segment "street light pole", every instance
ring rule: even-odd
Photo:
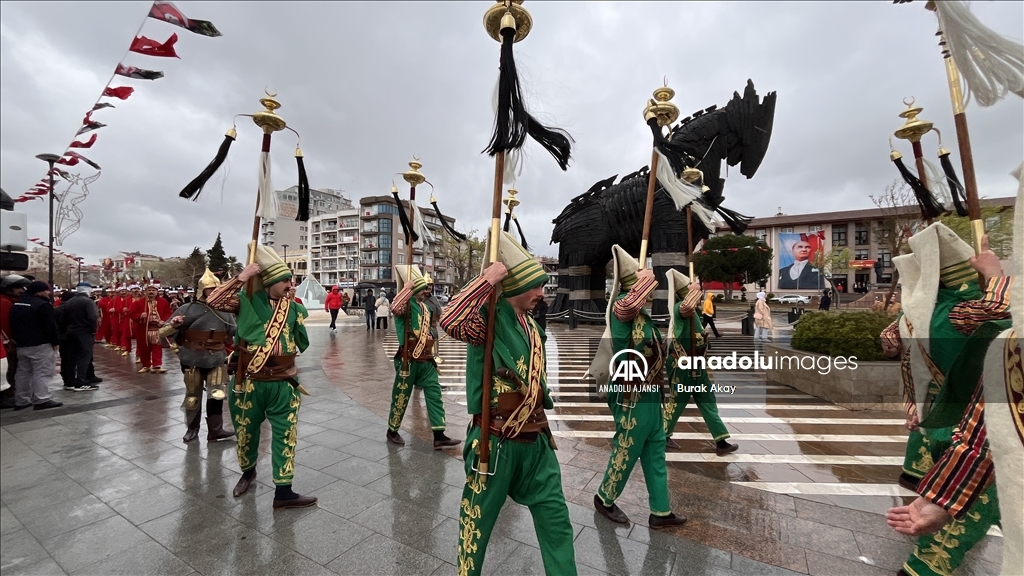
[[[282,244],[282,248],[284,249],[284,259],[286,266],[291,272],[290,264],[289,266],[287,255],[287,250],[289,246],[288,244]]]
[[[55,202],[53,168],[55,163],[60,159],[60,156],[50,153],[36,154],[36,158],[44,161],[48,163],[49,192],[49,220],[48,253],[48,282],[53,287],[54,262],[53,258],[54,250],[54,200]]]
[[[82,283],[82,262],[84,259],[83,257],[79,257],[75,259],[78,261],[78,283]]]

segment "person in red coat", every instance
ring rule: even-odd
[[[130,356],[132,349],[133,325],[134,323],[130,315],[131,308],[134,302],[141,297],[141,286],[134,284],[127,288],[129,290],[122,298],[120,311],[121,331],[121,340],[122,356]],[[137,363],[142,361],[137,358]]]
[[[339,312],[343,305],[343,297],[338,286],[334,286],[327,295],[325,301],[325,310],[329,312],[331,316],[330,330],[337,332],[336,331],[336,322]]]
[[[110,315],[111,323],[111,341],[115,350],[123,353],[122,318],[124,314],[122,310],[124,299],[128,293],[126,287],[119,285],[116,289],[110,300],[108,307],[103,313]]]
[[[159,283],[155,282],[147,286],[143,298],[132,302],[129,314],[132,321],[139,356],[143,365],[138,373],[166,373],[166,369],[162,368],[162,348],[158,331],[171,314],[170,306],[166,299],[158,297],[159,291]]]
[[[106,288],[101,291],[101,296],[97,299],[96,303],[100,318],[99,328],[95,336],[96,343],[105,342],[105,346],[109,348],[111,345],[111,318],[108,310],[110,306],[111,296]]]

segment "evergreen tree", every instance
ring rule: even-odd
[[[199,280],[205,271],[206,265],[206,259],[199,247],[194,247],[193,251],[186,259],[181,262],[181,274],[185,279],[187,284],[195,288],[198,284]]]
[[[206,253],[209,268],[215,273],[219,274],[223,272],[227,271],[228,265],[227,258],[223,247],[220,233],[218,233],[215,243]]]

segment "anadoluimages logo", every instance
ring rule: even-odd
[[[647,360],[643,354],[636,350],[630,348],[626,348],[615,353],[609,362],[609,367],[610,381],[623,383],[626,382],[642,382],[646,381],[649,368]],[[621,356],[626,356],[617,365],[616,362]],[[634,359],[627,356],[634,356],[638,359]]]

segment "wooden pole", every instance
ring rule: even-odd
[[[412,302],[410,300],[407,304],[404,326],[404,340],[402,350],[402,363],[400,375],[407,378],[409,374],[409,365],[408,344],[410,332]],[[413,244],[414,246],[411,233],[407,239],[406,250],[407,277],[411,282],[413,263]],[[416,209],[415,200],[416,184],[410,184],[410,204],[408,212],[408,217],[411,228],[414,221],[414,213]],[[398,209],[403,210],[400,204]]]
[[[487,313],[482,386],[481,427],[479,461],[478,466],[480,482],[484,484],[489,468],[490,444],[490,420],[491,386],[494,368],[493,359],[494,332],[496,319],[497,289],[495,289],[489,300]],[[498,246],[500,235],[501,202],[504,168],[505,152],[500,152],[495,157],[495,168],[492,204],[492,217],[489,244],[490,262],[497,262],[499,257]]]
[[[650,167],[648,188],[646,200],[645,213],[643,228],[639,261],[640,270],[646,269],[646,258],[648,251],[650,233],[653,217],[654,196],[656,188],[657,178],[656,176],[659,157],[656,149],[652,151],[652,158]]]

